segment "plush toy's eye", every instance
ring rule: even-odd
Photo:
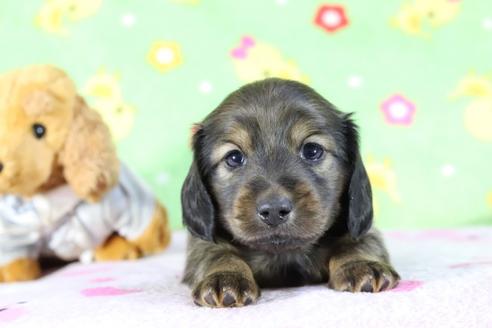
[[[33,124],[32,128],[34,136],[38,139],[42,139],[46,134],[46,129],[44,125],[38,123],[34,123],[36,124]]]
[[[244,165],[245,159],[243,153],[238,150],[232,150],[226,155],[225,160],[227,165],[232,168],[240,167],[240,166]]]
[[[321,159],[323,157],[324,151],[323,147],[319,144],[310,142],[311,143],[306,143],[302,148],[301,153],[301,157],[306,160],[311,161],[317,161]]]

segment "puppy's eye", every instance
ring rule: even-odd
[[[34,123],[36,124],[33,124],[32,129],[34,136],[38,139],[42,139],[46,134],[46,127],[43,125],[38,123]]]
[[[324,153],[324,150],[322,146],[316,143],[315,143],[309,142],[311,143],[306,143],[302,148],[301,153],[301,157],[306,160],[311,161],[316,161],[321,159]]]
[[[245,159],[243,153],[238,150],[233,150],[228,153],[225,158],[226,163],[229,167],[234,168],[244,165]]]

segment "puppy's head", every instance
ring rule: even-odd
[[[207,240],[213,240],[216,233],[223,230],[236,241],[250,248],[273,252],[308,247],[316,242],[337,222],[342,221],[344,228],[355,238],[366,232],[370,227],[372,219],[372,202],[370,185],[359,155],[356,128],[349,116],[340,112],[313,90],[301,83],[276,79],[269,79],[247,85],[233,93],[200,124],[193,138],[194,160],[182,191],[182,198],[184,222],[194,235]]]

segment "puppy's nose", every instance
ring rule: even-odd
[[[1,161],[0,163],[0,173],[3,171],[4,167],[3,163]]]
[[[290,200],[284,197],[274,197],[259,202],[257,208],[257,212],[261,220],[268,225],[272,227],[275,227],[288,221],[288,219],[293,208],[292,203]]]

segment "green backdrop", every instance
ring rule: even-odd
[[[299,0],[37,0],[0,0],[0,70],[4,71],[27,64],[50,63],[62,67],[73,76],[81,92],[103,116],[111,127],[122,158],[149,183],[170,211],[173,227],[181,227],[179,192],[190,162],[189,138],[191,123],[199,121],[230,92],[246,82],[266,76],[278,76],[307,82],[344,111],[353,111],[361,130],[363,154],[373,185],[377,225],[384,227],[413,227],[454,226],[492,223],[492,7],[489,0],[462,1],[456,0],[362,1],[358,0],[331,2]]]

